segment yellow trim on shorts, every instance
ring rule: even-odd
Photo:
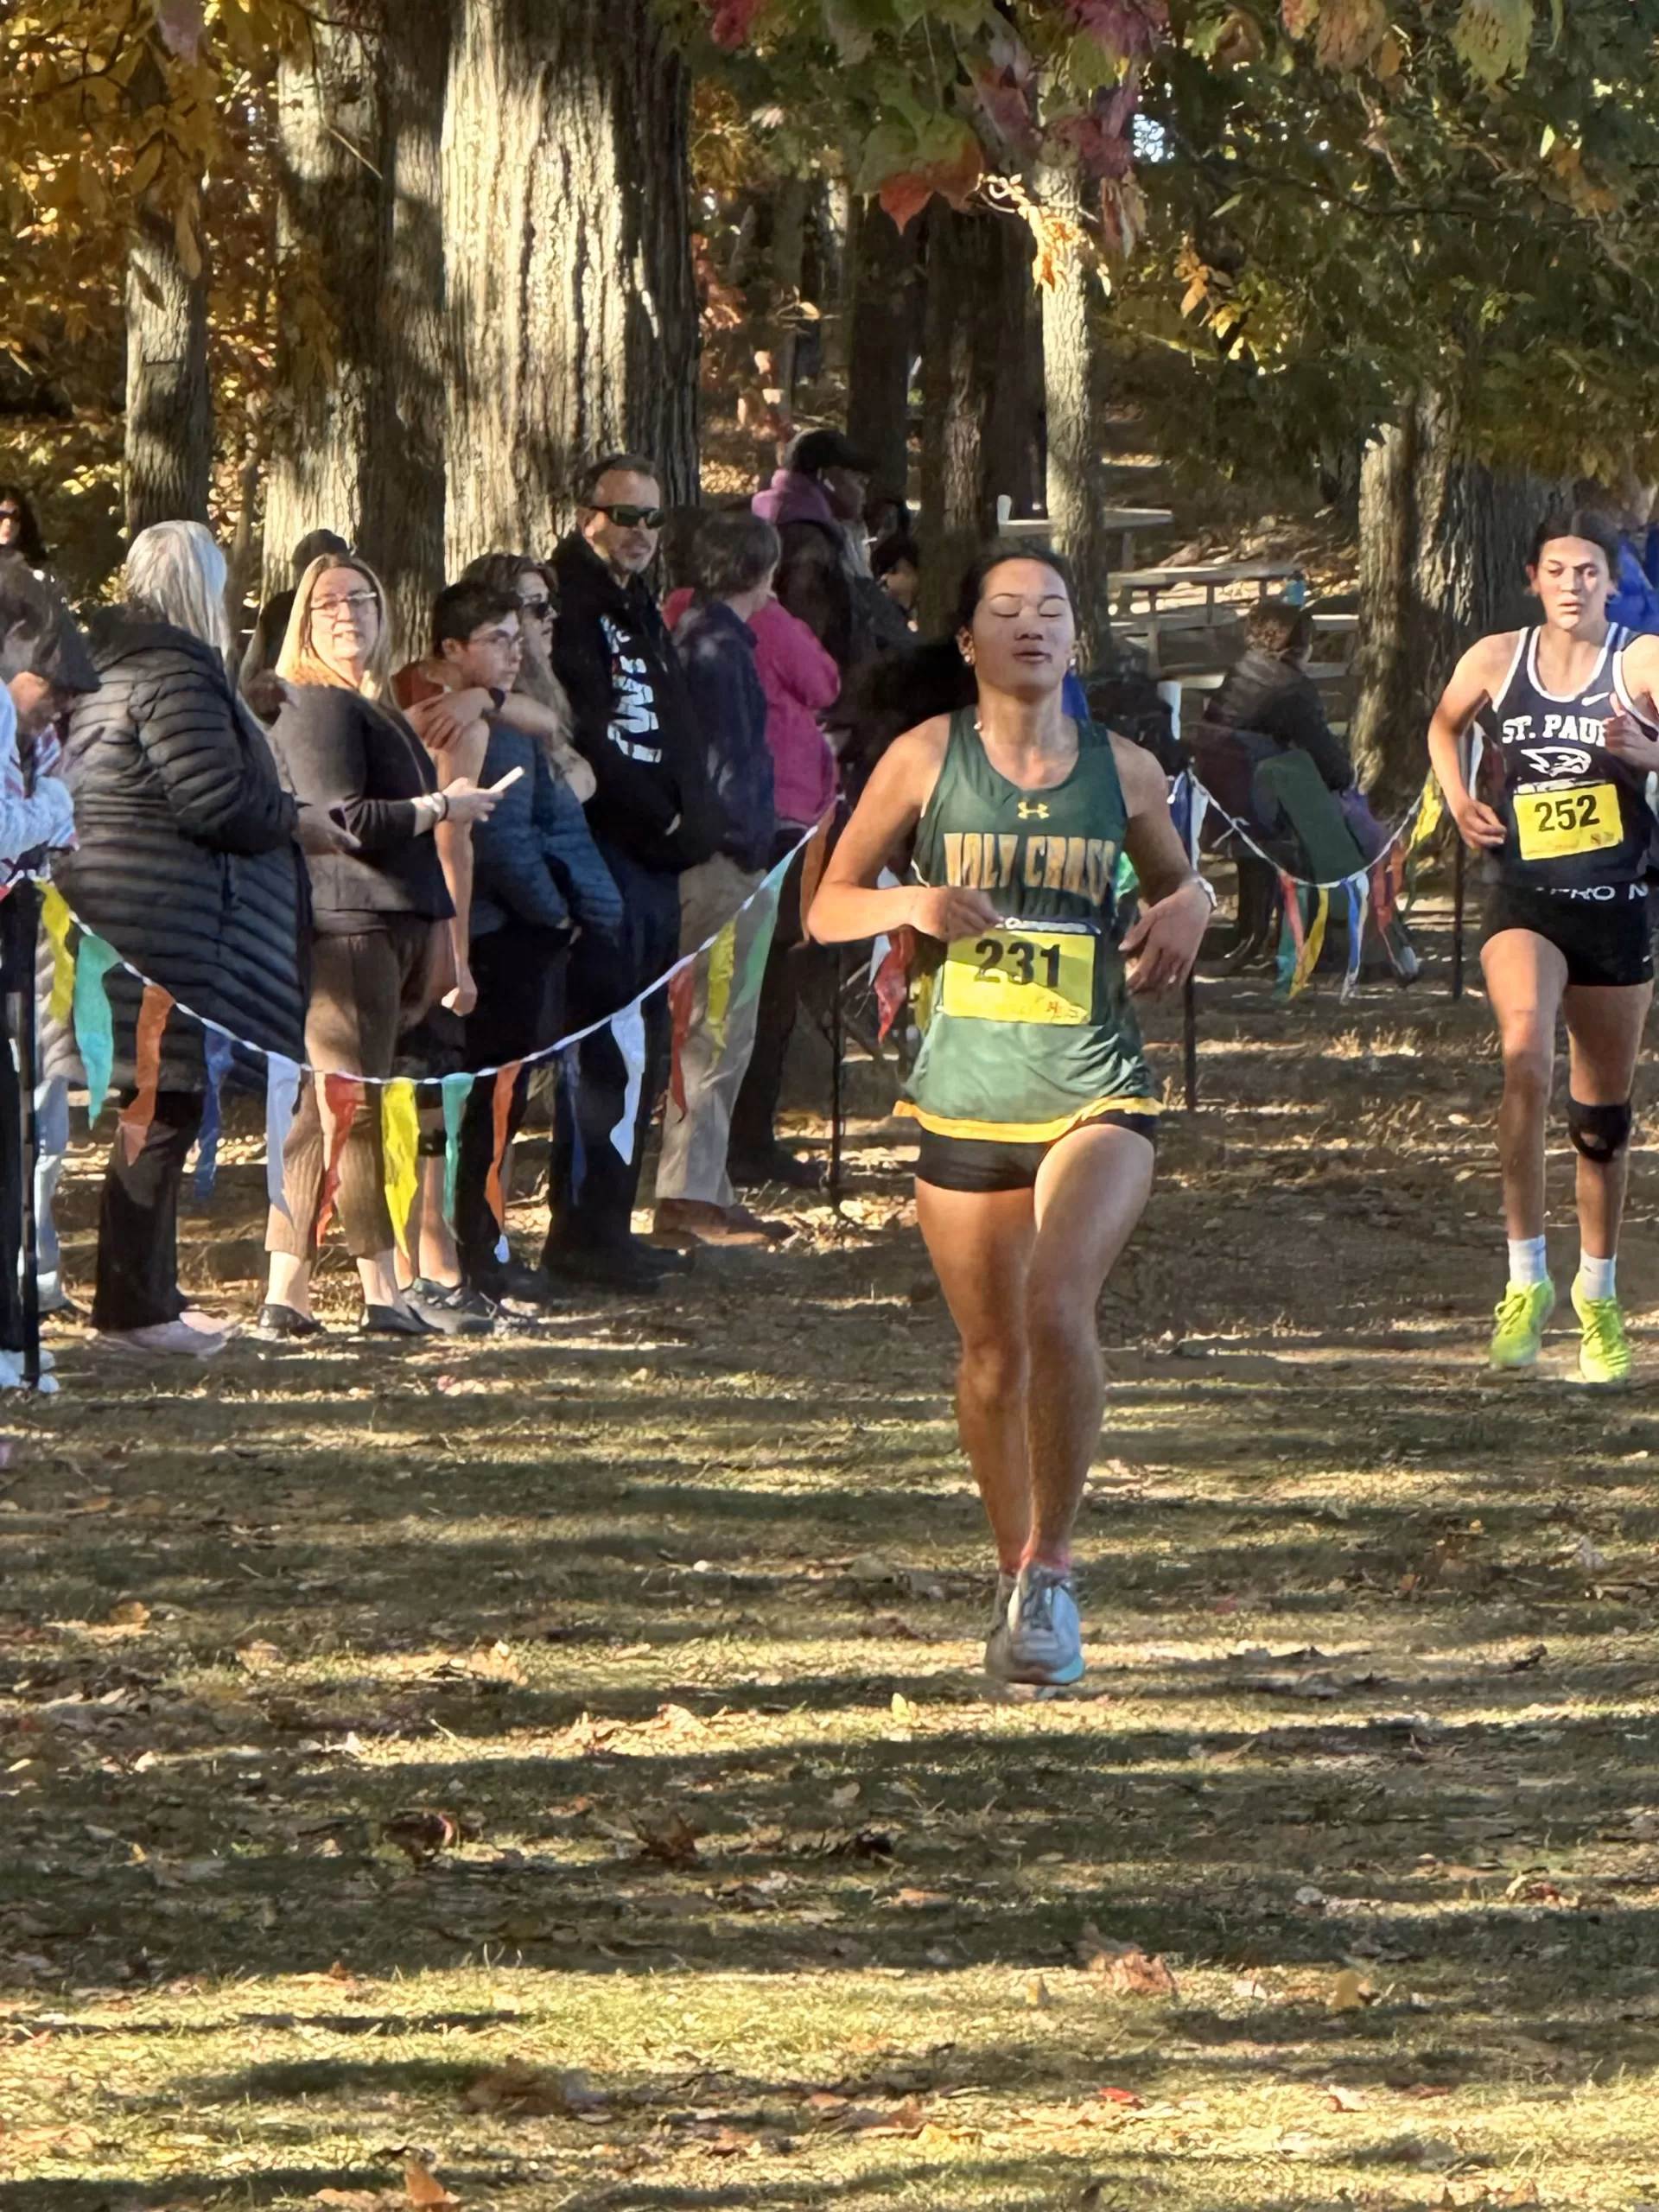
[[[929,1113],[906,1098],[899,1101],[894,1110],[899,1116],[914,1119],[929,1133],[948,1138],[1034,1144],[1052,1142],[1108,1115],[1121,1114],[1156,1116],[1163,1110],[1160,1100],[1141,1096],[1124,1096],[1096,1100],[1070,1116],[1038,1122],[1004,1122],[946,1117]]]

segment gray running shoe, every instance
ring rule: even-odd
[[[998,1648],[994,1657],[988,1645],[987,1669],[1004,1681],[1040,1686],[1065,1686],[1078,1681],[1084,1670],[1079,1616],[1070,1573],[1033,1564],[1021,1571],[1008,1606],[1006,1635],[992,1638]]]
[[[985,1646],[984,1672],[1000,1679],[1009,1679],[1008,1638],[1008,1610],[1017,1583],[1017,1576],[999,1569],[992,1623]]]

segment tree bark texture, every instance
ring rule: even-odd
[[[1109,537],[1102,518],[1107,503],[1101,448],[1104,396],[1102,351],[1090,313],[1093,276],[1084,254],[1074,251],[1061,257],[1054,284],[1040,288],[1046,448],[1046,509],[1056,547],[1071,561],[1076,578],[1079,663],[1086,671],[1098,666],[1109,638]],[[1075,175],[1052,174],[1045,181],[1044,200],[1081,224],[1081,194]]]
[[[909,480],[909,366],[922,340],[920,242],[924,226],[915,221],[902,233],[876,200],[854,201],[849,252],[850,269],[850,328],[848,341],[848,435],[852,444],[876,463],[873,487],[903,497]]]
[[[1360,624],[1355,662],[1358,698],[1350,738],[1360,782],[1393,810],[1408,804],[1423,782],[1427,723],[1461,652],[1480,635],[1524,625],[1529,619],[1524,569],[1532,530],[1558,487],[1523,471],[1491,469],[1459,455],[1455,408],[1440,395],[1423,394],[1367,449],[1362,464],[1360,507]]]
[[[207,522],[213,454],[213,422],[207,359],[207,286],[198,260],[194,276],[184,265],[173,219],[158,212],[146,210],[129,256],[126,289],[125,503],[129,541],[153,524],[175,518]]]
[[[455,0],[443,156],[444,226],[448,254],[448,556],[451,570],[486,549],[548,553],[575,518],[576,481],[585,464],[612,448],[639,450],[657,461],[670,505],[696,499],[698,321],[690,250],[688,77],[643,0]]]
[[[292,544],[309,530],[327,526],[347,538],[380,574],[389,590],[395,650],[403,658],[423,646],[433,596],[444,580],[443,287],[440,156],[448,29],[441,6],[401,8],[387,21],[315,26],[310,54],[283,61],[278,87],[281,175],[279,245],[301,272],[286,303],[276,385],[288,402],[275,426],[264,529],[265,590],[287,587]]]
[[[1039,403],[1030,310],[1030,242],[1024,227],[999,214],[959,213],[937,199],[928,209],[925,251],[926,314],[923,361],[921,629],[942,627],[952,611],[961,572],[994,531],[998,496],[1028,506],[1033,473],[1033,429]]]

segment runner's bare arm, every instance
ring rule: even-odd
[[[1140,917],[1123,939],[1122,951],[1131,957],[1128,976],[1131,991],[1141,995],[1159,992],[1183,982],[1197,957],[1214,905],[1213,898],[1190,864],[1169,813],[1167,780],[1154,758],[1134,744],[1114,734],[1112,744],[1128,816],[1124,844],[1142,887],[1143,905]]]
[[[1619,672],[1624,688],[1642,716],[1659,724],[1659,637],[1643,636],[1632,639],[1622,652]],[[1659,743],[1630,715],[1622,710],[1608,719],[1604,730],[1604,741],[1609,753],[1640,772],[1659,772]]]
[[[932,888],[910,884],[890,889],[874,888],[882,868],[898,858],[917,827],[937,781],[948,738],[948,718],[940,716],[899,736],[882,757],[829,861],[807,918],[808,935],[822,943],[858,941],[907,925],[944,940],[976,932],[996,920],[996,909],[981,891],[948,887]]]
[[[1516,632],[1496,634],[1478,641],[1461,658],[1432,718],[1427,739],[1432,766],[1450,811],[1465,843],[1477,849],[1494,849],[1503,844],[1507,833],[1499,817],[1467,791],[1459,760],[1459,741],[1479,710],[1499,693],[1516,650]]]

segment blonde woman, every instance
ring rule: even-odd
[[[445,821],[463,828],[488,817],[495,797],[463,776],[440,787],[427,744],[442,757],[443,729],[418,730],[382,693],[391,658],[384,589],[372,570],[354,557],[321,556],[302,575],[276,671],[289,692],[270,736],[293,792],[352,833],[357,850],[312,859],[312,986],[305,1027],[305,1058],[321,1071],[384,1078],[391,1073],[398,1038],[429,1006],[446,966],[448,926],[454,913],[433,833]],[[318,1331],[309,1297],[328,1144],[315,1084],[308,1081],[283,1160],[286,1212],[272,1208],[266,1238],[271,1264],[261,1325],[266,1334],[303,1338]],[[359,1268],[367,1331],[413,1337],[434,1333],[397,1287],[393,1232],[384,1194],[378,1092],[372,1091],[354,1119],[340,1154],[337,1206],[344,1239]],[[454,719],[457,701],[442,702]]]

